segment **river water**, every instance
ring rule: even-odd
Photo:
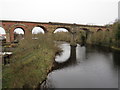
[[[70,46],[70,44],[65,42],[57,42],[59,43],[59,47],[64,51],[61,54],[56,56],[54,64],[55,65],[54,70],[50,73],[49,74],[46,81],[45,86],[51,88],[118,88],[119,74],[118,69],[120,65],[119,61],[117,60],[120,60],[120,52],[114,51],[112,49],[112,51],[106,48],[99,47],[85,46],[80,46],[78,43],[76,47]]]

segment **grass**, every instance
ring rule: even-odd
[[[56,53],[60,51],[60,50],[55,44],[53,41],[52,37],[49,35],[38,35],[39,39],[35,40],[31,39],[31,37],[27,37],[27,38],[21,41],[20,42],[18,46],[13,53],[13,55],[10,61],[11,61],[10,66],[3,66],[3,88],[23,88],[21,87],[25,86],[29,88],[36,88],[38,85],[40,83],[46,78],[48,73],[52,66],[54,58]]]

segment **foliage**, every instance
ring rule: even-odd
[[[53,41],[52,37],[49,35],[42,35],[42,34],[38,36],[38,39],[32,39],[31,36],[26,37],[25,39],[20,41],[18,46],[13,53],[13,56],[10,61],[11,61],[10,65],[9,67],[5,66],[3,68],[3,88],[22,88],[25,84],[28,87],[33,88],[38,87],[36,86],[47,77],[47,73],[48,73],[52,66],[53,61],[56,53],[57,52],[60,50],[55,44]]]
[[[62,41],[71,42],[71,40],[72,34],[69,32],[58,32],[54,34],[53,35],[54,40],[58,41]],[[79,43],[80,41],[81,43],[81,37],[82,33],[80,31],[78,34],[77,32],[74,36],[75,38],[75,42]]]
[[[70,42],[71,38],[71,34],[68,32],[58,32],[53,34],[54,40],[59,41],[63,41]]]
[[[109,31],[105,30],[107,31],[102,31],[94,32],[90,34],[87,40],[87,43],[94,45],[97,45],[109,47],[120,48],[120,23],[118,20],[114,22],[114,24],[106,26],[110,28],[111,28]]]
[[[111,34],[113,34],[109,31],[99,31],[97,32],[91,33],[88,38],[87,41],[88,44],[98,45],[105,46],[111,46],[112,41],[111,37],[112,39]]]
[[[116,47],[120,47],[120,21],[117,20],[112,26],[112,28],[114,31],[114,35],[115,41],[114,42]]]

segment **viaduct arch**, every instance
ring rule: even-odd
[[[14,40],[14,30],[17,28],[22,28],[24,31],[24,35],[26,36],[32,34],[32,31],[34,27],[41,27],[44,31],[46,33],[53,33],[56,29],[60,28],[64,28],[70,32],[72,34],[76,33],[76,32],[81,30],[81,29],[86,31],[89,30],[91,32],[97,32],[98,30],[105,31],[111,30],[111,28],[108,28],[104,26],[90,25],[74,24],[65,23],[51,22],[46,23],[44,22],[36,22],[20,21],[14,21],[0,20],[0,27],[2,27],[6,32],[6,41],[9,42],[13,42]]]

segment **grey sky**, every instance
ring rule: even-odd
[[[118,15],[118,1],[120,0],[0,0],[1,1],[0,6],[2,12],[2,16],[0,16],[0,19],[11,20],[21,20],[45,22],[50,22],[48,21],[55,22],[62,22],[75,23],[92,24],[90,23],[97,24],[106,24],[112,22],[116,19],[117,19]]]
[[[120,2],[119,0],[118,9],[118,18],[120,21]]]
[[[120,0],[0,0],[0,19],[5,20],[11,20],[28,21],[45,22],[56,22],[71,23],[86,24],[90,24],[103,25],[108,24],[114,22],[114,20],[118,18],[118,1]]]

